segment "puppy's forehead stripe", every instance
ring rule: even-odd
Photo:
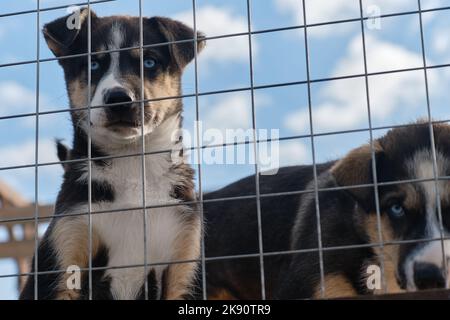
[[[406,276],[407,286],[409,290],[413,290],[417,289],[414,277],[414,265],[421,262],[434,265],[438,268],[442,268],[443,264],[443,258],[447,259],[450,255],[450,242],[444,240],[444,251],[440,241],[432,241],[424,244],[419,250],[411,251],[404,264],[404,268]],[[416,153],[408,164],[409,173],[413,179],[434,179],[435,172],[438,177],[446,175],[449,167],[449,160],[440,152],[436,151],[436,169],[435,171],[431,150],[423,150]],[[421,182],[416,185],[417,194],[421,193],[424,207],[423,213],[426,217],[425,226],[425,231],[422,238],[439,238],[441,235],[438,215],[437,202],[437,192],[435,180],[431,181]],[[448,204],[448,194],[450,190],[450,186],[448,180],[438,180],[438,188],[441,205]]]
[[[411,179],[434,179],[435,176],[433,159],[431,150],[427,149],[418,151],[407,163],[406,166]],[[414,184],[417,192],[422,192],[425,198],[426,203],[435,207],[436,203],[436,189],[435,180],[430,181],[425,181]],[[441,152],[437,151],[436,154],[436,175],[439,177],[446,175],[449,167],[449,161]],[[450,188],[449,181],[438,181],[439,193],[441,201],[448,202]]]
[[[110,51],[111,50],[120,49],[122,46],[124,41],[125,35],[121,23],[116,21],[112,25],[110,33],[110,39],[108,47]]]

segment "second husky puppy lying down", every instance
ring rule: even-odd
[[[368,285],[369,265],[383,270],[388,293],[445,287],[449,272],[444,261],[450,258],[450,241],[440,241],[440,212],[442,216],[443,235],[448,237],[450,230],[450,184],[447,179],[434,180],[435,172],[439,178],[450,175],[450,125],[434,124],[433,131],[436,154],[432,149],[429,124],[417,123],[393,130],[373,142],[378,186],[377,190],[380,218],[378,222],[372,162],[372,150],[369,144],[354,149],[341,160],[317,165],[319,195],[318,200],[323,253],[324,291],[322,295],[316,205],[312,166],[283,167],[276,176],[261,176],[260,194],[296,191],[304,193],[261,198],[262,229],[264,257],[265,287],[267,298],[289,299],[323,297],[339,297],[383,292],[380,287]],[[207,293],[209,298],[259,299],[261,287],[256,206],[256,200],[247,199],[204,203],[206,223],[206,257],[234,255],[233,258],[209,261],[206,265]],[[220,190],[205,195],[206,199],[251,195],[255,193],[255,177],[247,177]],[[385,245],[381,250],[379,235]],[[269,254],[284,250],[286,254]],[[239,258],[243,254],[253,254],[249,257]]]

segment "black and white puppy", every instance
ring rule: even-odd
[[[90,67],[86,55],[81,54],[88,52],[88,9],[82,9],[79,15],[80,23],[79,28],[69,29],[67,21],[71,16],[63,17],[45,25],[43,32],[48,45],[63,68],[70,102],[74,133],[70,155],[64,147],[57,148],[59,157],[73,160],[66,163],[63,183],[56,202],[54,218],[39,245],[37,260],[37,280],[37,299],[87,299],[89,292],[89,250],[92,254],[92,299],[141,299],[145,297],[144,284],[148,279],[148,299],[182,299],[190,295],[197,266],[195,262],[170,264],[177,261],[196,261],[199,256],[201,220],[195,207],[182,202],[195,200],[193,169],[182,161],[182,155],[171,150],[180,146],[182,99],[147,100],[181,95],[181,76],[184,68],[205,44],[201,39],[196,46],[194,30],[179,22],[163,17],[143,18],[143,96],[141,96],[141,82],[140,37],[140,18],[124,16],[98,17],[92,11],[90,16],[92,57]],[[67,281],[74,274],[65,272],[71,266],[81,267],[81,284],[79,288],[67,286]],[[34,299],[35,277],[30,276],[21,294],[20,299]],[[91,242],[89,238],[88,196],[89,171],[91,180]],[[88,133],[91,137],[91,157],[103,157],[92,162],[90,171],[88,164]],[[147,225],[144,231],[143,197],[147,206],[154,206],[146,210]],[[141,154],[144,142],[145,153],[145,181]],[[91,71],[91,87],[88,88],[88,66]],[[87,108],[89,101],[92,107],[90,117]],[[140,102],[143,98],[144,102],[143,118]],[[148,274],[144,273],[144,264],[150,264],[147,268]],[[116,50],[130,47],[136,48],[131,50]],[[144,233],[147,239],[145,252]],[[147,46],[162,43],[166,45]]]
[[[261,198],[263,249],[266,254],[264,261],[266,292],[268,298],[289,299],[323,297],[341,297],[384,292],[381,270],[383,259],[385,282],[389,293],[445,287],[449,277],[448,262],[450,255],[450,240],[442,241],[439,214],[441,210],[444,238],[450,235],[450,182],[445,178],[435,181],[433,176],[446,177],[450,175],[450,125],[438,124],[433,126],[436,155],[434,159],[429,124],[416,123],[405,127],[392,129],[384,136],[374,141],[374,148],[380,209],[379,234],[374,186],[362,187],[374,183],[371,145],[365,145],[353,150],[340,160],[318,165],[318,188],[326,191],[319,191],[320,225],[323,250],[324,291],[322,296],[317,220],[312,166],[282,168],[276,176],[261,176],[261,194],[303,190],[303,195],[287,195]],[[259,253],[256,212],[256,201],[240,200],[205,203],[206,231],[206,253],[208,257],[234,255],[233,259],[219,260],[206,264],[207,289],[210,298],[260,299],[261,286],[259,259],[257,255],[239,259],[235,255]],[[254,194],[254,177],[248,177],[225,188],[207,195],[207,199]],[[277,251],[286,251],[286,254],[272,254]],[[379,235],[385,245],[381,249]],[[289,253],[290,250],[302,250],[297,253]]]

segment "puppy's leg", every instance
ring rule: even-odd
[[[35,255],[32,261],[30,274],[27,278],[19,297],[20,300],[34,300],[35,298],[40,299],[47,300],[55,298],[56,286],[57,281],[62,273],[54,273],[48,271],[60,270],[56,263],[55,252],[48,238],[48,233],[46,233],[39,244],[37,257]],[[37,280],[37,298],[35,295],[35,280]],[[36,273],[35,262],[37,258],[37,272]]]
[[[178,263],[169,265],[162,283],[164,293],[162,298],[170,300],[184,299],[193,293],[192,292],[197,269],[198,262],[187,262],[183,263]],[[177,237],[175,247],[174,261],[183,261],[198,260],[200,256],[201,222],[199,217],[195,215],[192,219],[180,233]]]
[[[76,266],[81,269],[89,267],[89,233],[87,217],[83,216],[81,217],[68,217],[58,218],[55,223],[49,236],[55,250],[59,267],[62,270],[67,270],[71,266]],[[65,271],[59,279],[56,289],[56,299],[72,300],[79,299],[81,290],[69,288],[68,283],[69,278],[72,274]],[[93,230],[92,235],[92,258],[96,256],[100,243],[99,238]]]

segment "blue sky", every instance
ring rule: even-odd
[[[318,79],[364,73],[360,21],[308,28],[311,79]],[[368,71],[373,72],[422,67],[419,15],[411,14],[381,19],[379,29],[365,25]],[[427,110],[423,70],[371,76],[369,82],[373,126],[387,126],[406,123],[427,115]],[[364,76],[350,79],[318,82],[311,84],[314,131],[322,133],[368,127],[366,97]],[[305,54],[303,29],[252,35],[255,86],[306,80]],[[199,92],[207,92],[225,89],[236,89],[250,86],[248,37],[241,36],[211,40],[199,57]],[[308,96],[306,84],[255,90],[256,121],[258,129],[278,129],[281,137],[309,134]],[[246,129],[252,127],[250,91],[200,96],[199,101],[200,118],[206,128],[231,129],[241,128]],[[35,112],[36,68],[34,63],[0,68],[0,116]],[[247,0],[197,0],[197,28],[210,36],[247,32]],[[0,64],[36,59],[36,13],[0,18]],[[0,120],[0,167],[34,163],[35,117]],[[300,0],[253,0],[252,30],[260,30],[298,25],[303,23]],[[427,65],[450,64],[450,11],[423,13]],[[66,109],[68,105],[62,71],[55,60],[40,64],[40,111]],[[53,140],[61,137],[69,144],[72,136],[68,113],[57,113],[39,117],[39,163],[57,161]],[[359,18],[359,0],[307,0],[307,23],[320,23],[340,19]],[[336,158],[369,139],[369,132],[324,135],[315,139],[317,162]],[[436,119],[450,119],[447,103],[449,99],[450,68],[435,68],[428,71],[432,115]],[[205,190],[212,190],[254,172],[254,165],[202,165],[202,185]],[[173,17],[192,25],[192,13],[191,0],[143,0],[143,13],[147,16],[159,15]],[[279,151],[280,165],[312,163],[310,139],[304,139],[281,141]],[[58,191],[62,173],[59,165],[41,167],[39,171],[39,203],[52,203]],[[13,170],[0,170],[0,178],[34,202],[34,168]],[[417,0],[363,0],[364,14],[372,12],[376,4],[383,14],[417,10]],[[91,5],[99,16],[114,14],[138,15],[138,0],[118,0],[111,3]],[[36,8],[36,0],[2,0],[0,14]],[[17,295],[14,278],[0,278],[0,299],[14,299]],[[192,131],[195,114],[195,98],[185,98],[185,128]],[[189,66],[183,79],[184,94],[195,93],[194,68]],[[422,0],[423,9],[449,6],[450,0]],[[41,25],[65,14],[63,10],[41,12]],[[17,271],[10,260],[0,260],[0,274],[11,274]],[[73,3],[69,0],[41,0],[41,8]],[[41,58],[52,57],[41,35],[39,41]],[[5,240],[5,231],[0,225],[0,242]],[[385,130],[374,131],[375,137],[383,134]]]

